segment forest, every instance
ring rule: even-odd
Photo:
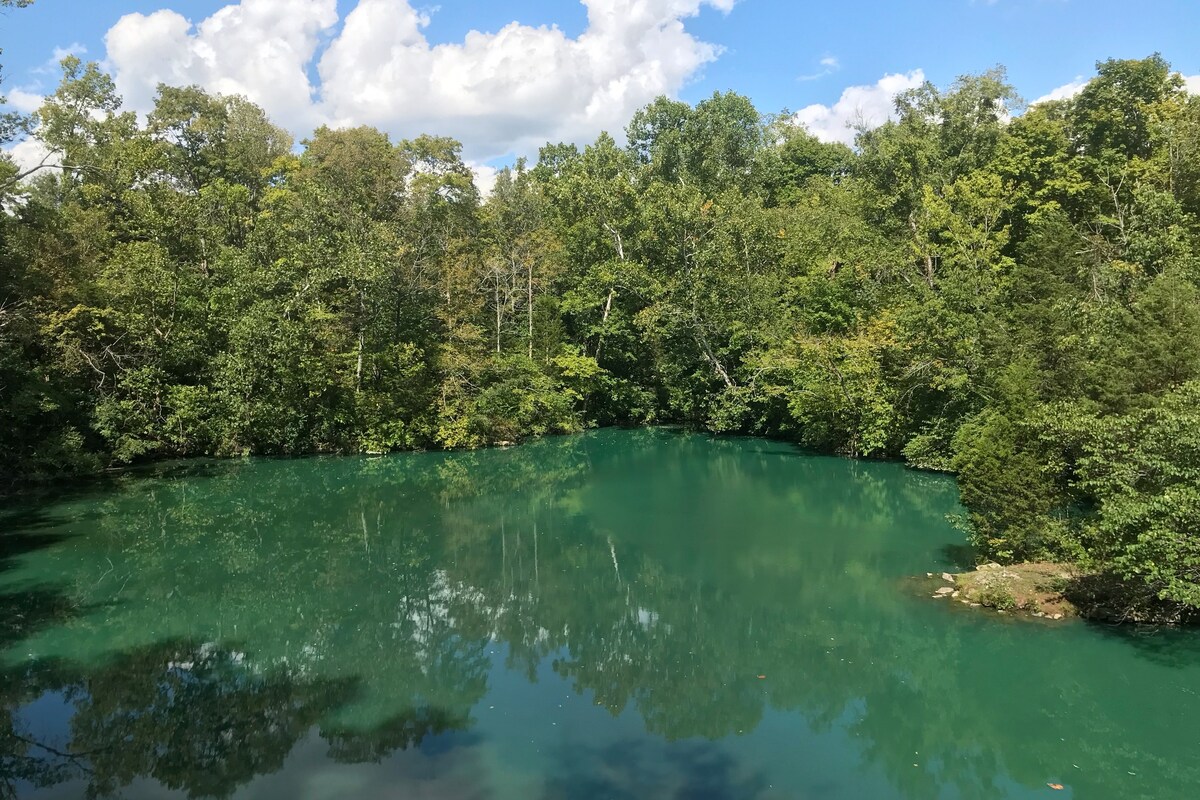
[[[928,84],[897,96],[893,122],[859,131],[854,148],[820,142],[784,113],[765,114],[736,92],[718,93],[694,105],[662,97],[638,112],[623,131],[585,146],[547,144],[535,162],[517,161],[482,198],[456,141],[431,135],[397,142],[375,128],[319,129],[299,145],[249,100],[163,85],[147,118],[126,109],[98,64],[65,58],[60,85],[35,115],[0,118],[0,144],[34,135],[50,153],[43,167],[26,171],[0,160],[0,475],[4,489],[158,459],[477,448],[594,427],[679,424],[714,433],[779,437],[809,449],[956,473],[967,516],[961,521],[981,559],[1003,562],[1050,560],[1079,564],[1131,619],[1187,620],[1200,603],[1200,102],[1161,56],[1106,61],[1076,97],[1025,106],[1000,67],[941,88]]]

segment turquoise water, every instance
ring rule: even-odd
[[[775,441],[714,439],[664,430],[608,430],[500,451],[361,459],[256,460],[158,467],[71,496],[11,501],[0,522],[0,796],[34,797],[445,798],[1200,798],[1200,638],[1196,634],[1016,620],[935,600],[907,577],[950,568],[964,557],[964,537],[946,518],[960,511],[953,480],[886,465],[810,456]]]

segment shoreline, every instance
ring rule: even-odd
[[[968,572],[956,573],[926,573],[926,578],[938,584],[930,597],[959,603],[977,608],[987,608],[997,613],[1058,621],[1086,616],[1067,596],[1071,584],[1080,577],[1080,573],[1070,565],[1050,562],[1030,562],[1005,566],[994,563],[985,563]]]

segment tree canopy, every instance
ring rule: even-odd
[[[946,90],[927,84],[898,96],[893,121],[859,134],[855,148],[820,142],[785,115],[764,115],[744,96],[721,92],[693,106],[662,97],[633,116],[622,144],[606,133],[585,147],[557,143],[503,171],[488,198],[479,196],[458,142],[430,135],[397,142],[375,128],[319,129],[299,146],[249,100],[163,85],[145,125],[126,110],[100,66],[66,58],[61,84],[32,118],[4,117],[2,137],[36,136],[55,157],[52,166],[21,175],[10,162],[0,169],[0,396],[0,480],[6,483],[84,473],[139,460],[199,455],[344,453],[483,446],[599,425],[677,422],[707,430],[784,437],[815,449],[957,472],[974,542],[985,559],[1080,559],[1132,589],[1138,604],[1181,616],[1200,605],[1200,507],[1195,498],[1194,400],[1200,386],[1200,105],[1161,56],[1107,61],[1077,97],[1024,107],[1001,69],[961,78]]]

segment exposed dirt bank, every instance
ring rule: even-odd
[[[993,609],[998,612],[1024,615],[1055,620],[1079,616],[1079,609],[1062,594],[1079,575],[1071,566],[1045,562],[1035,562],[1007,566],[985,564],[972,571],[958,574],[944,573],[937,575],[928,572],[926,577],[936,584],[932,594],[933,598]]]

